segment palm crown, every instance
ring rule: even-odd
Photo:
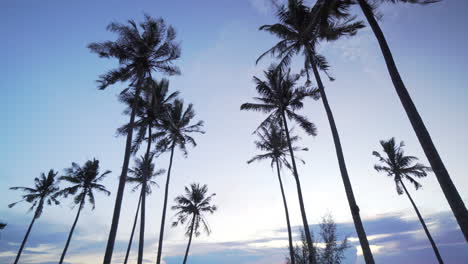
[[[131,191],[136,191],[139,187],[144,185],[146,189],[144,194],[151,194],[152,191],[151,186],[158,185],[153,179],[158,176],[164,173],[166,171],[162,169],[155,172],[154,169],[154,165],[152,161],[154,155],[145,155],[135,160],[136,165],[133,169],[129,169],[130,174],[134,176],[127,176],[127,181],[133,183],[138,184]]]
[[[196,236],[200,236],[199,228],[202,227],[204,231],[208,234],[211,232],[208,224],[204,216],[204,213],[208,213],[213,214],[217,209],[216,205],[210,205],[212,197],[216,195],[215,193],[207,196],[208,189],[206,184],[202,186],[194,183],[190,185],[190,190],[187,186],[185,189],[186,195],[177,196],[175,199],[176,204],[170,208],[178,211],[175,216],[177,217],[177,221],[173,222],[172,226],[176,226],[179,224],[183,224],[187,223],[186,230],[186,235],[189,236],[192,224]]]
[[[78,164],[73,162],[70,168],[65,169],[66,175],[59,178],[60,181],[65,181],[72,185],[71,186],[63,189],[56,194],[66,197],[69,195],[75,195],[74,199],[74,203],[81,206],[85,206],[86,197],[88,198],[88,202],[92,205],[92,209],[96,208],[95,207],[95,201],[94,192],[95,190],[104,193],[109,197],[110,193],[105,187],[105,186],[99,183],[112,171],[106,170],[104,173],[100,174],[99,169],[99,160],[94,159],[92,160],[88,160],[82,167]]]
[[[283,131],[278,125],[274,124],[270,124],[269,127],[262,127],[257,133],[259,140],[254,142],[256,146],[259,150],[263,151],[263,153],[255,156],[251,159],[246,162],[250,164],[254,161],[261,161],[267,159],[271,159],[271,164],[272,168],[276,161],[280,167],[284,164],[288,169],[291,169],[291,166],[287,159],[290,154],[286,135]],[[300,139],[298,136],[291,136],[290,139],[292,144]],[[309,149],[305,148],[300,148],[296,146],[293,146],[293,151],[297,151],[301,150],[306,151]],[[296,157],[294,157],[304,163],[304,161]]]
[[[119,60],[119,67],[108,72],[100,76],[99,83],[99,89],[104,89],[113,84],[119,81],[130,81],[133,85],[150,76],[152,71],[160,71],[170,75],[179,74],[180,72],[176,66],[172,65],[172,61],[180,57],[180,50],[179,45],[175,42],[176,34],[174,28],[166,25],[163,19],[155,19],[145,14],[145,20],[138,26],[135,21],[129,20],[127,25],[116,23],[110,23],[106,29],[119,35],[116,41],[108,41],[100,43],[92,43],[88,45],[89,49],[103,58],[109,58],[113,57]]]
[[[403,194],[400,184],[400,180],[406,179],[414,185],[417,190],[423,185],[416,181],[414,177],[419,178],[426,177],[428,171],[431,171],[431,168],[419,163],[413,163],[419,159],[413,156],[405,156],[403,151],[404,141],[397,145],[394,138],[392,138],[387,141],[379,141],[387,157],[382,157],[376,150],[372,154],[378,158],[381,165],[374,165],[375,170],[386,172],[389,177],[394,177],[397,191],[399,195]]]
[[[307,97],[316,95],[316,90],[311,89],[301,86],[297,88],[296,83],[301,76],[297,74],[291,74],[289,70],[285,73],[280,69],[275,69],[273,66],[265,72],[266,82],[254,76],[254,81],[256,84],[256,89],[260,97],[253,97],[259,103],[245,103],[241,105],[241,110],[250,110],[259,111],[270,114],[260,125],[259,128],[274,123],[280,122],[283,112],[284,112],[287,117],[295,121],[310,135],[316,135],[316,128],[314,124],[309,121],[306,117],[298,114],[294,111],[300,110],[303,106],[303,100]]]
[[[34,188],[24,187],[11,187],[10,190],[20,190],[26,193],[22,197],[23,199],[17,202],[8,205],[10,208],[14,206],[18,203],[25,201],[32,204],[29,210],[36,208],[34,218],[39,218],[42,213],[44,204],[45,201],[49,205],[55,204],[56,205],[61,204],[57,199],[57,192],[59,189],[56,179],[57,173],[52,169],[48,172],[47,176],[43,173],[41,173],[40,177],[36,177],[34,180],[35,184]]]

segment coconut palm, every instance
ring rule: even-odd
[[[57,192],[59,189],[57,182],[56,177],[58,173],[52,169],[48,172],[47,176],[43,173],[38,177],[34,178],[35,184],[34,188],[24,187],[11,187],[10,190],[20,190],[26,193],[22,196],[22,200],[8,205],[9,209],[15,205],[24,201],[32,204],[29,211],[35,209],[33,218],[29,226],[13,264],[17,264],[20,258],[23,249],[31,231],[33,225],[36,219],[40,217],[43,211],[45,204],[50,205],[54,204],[57,205],[61,203],[57,199]]]
[[[256,89],[260,97],[255,97],[256,103],[245,103],[241,105],[241,110],[247,110],[260,111],[268,114],[268,116],[261,124],[259,128],[268,126],[273,123],[280,123],[286,136],[290,156],[292,163],[292,168],[296,183],[301,212],[302,220],[308,243],[308,248],[311,256],[310,263],[315,262],[315,255],[313,247],[303,199],[302,192],[291,140],[289,133],[288,124],[287,120],[294,120],[307,133],[311,135],[316,135],[316,126],[305,117],[295,112],[303,107],[303,101],[306,97],[315,95],[316,91],[305,87],[296,87],[296,83],[299,79],[300,75],[290,73],[289,69],[285,74],[282,69],[273,66],[264,72],[266,78],[265,82],[254,76],[254,81],[256,84]]]
[[[193,105],[189,104],[187,108],[184,108],[184,102],[180,99],[175,99],[173,103],[168,108],[163,117],[159,122],[158,127],[161,131],[164,131],[164,135],[159,140],[155,148],[160,152],[170,151],[170,157],[165,188],[164,200],[158,246],[157,264],[160,264],[161,260],[166,213],[169,187],[174,151],[177,146],[183,153],[185,157],[187,154],[187,144],[191,145],[195,147],[197,142],[189,135],[193,133],[205,133],[201,129],[203,126],[203,121],[199,121],[194,124],[192,123],[195,116]]]
[[[281,40],[275,45],[264,53],[258,58],[257,62],[268,54],[275,55],[279,61],[278,67],[285,67],[290,63],[293,56],[302,52],[304,59],[304,66],[308,76],[311,69],[317,84],[319,93],[325,109],[333,137],[337,158],[343,182],[350,209],[366,263],[374,263],[373,258],[359,212],[359,208],[355,199],[350,179],[348,174],[337,127],[326,93],[319,71],[320,69],[331,79],[328,73],[329,66],[325,58],[316,51],[317,44],[324,40],[329,41],[336,40],[344,36],[350,36],[356,34],[357,30],[363,27],[362,22],[354,22],[354,18],[349,16],[347,12],[349,5],[339,0],[318,0],[315,5],[311,8],[306,7],[302,0],[289,0],[287,6],[279,6],[277,12],[279,23],[271,25],[265,25],[259,28],[278,37]]]
[[[100,43],[92,43],[88,45],[89,49],[103,58],[116,58],[119,62],[119,67],[108,72],[100,76],[99,83],[99,89],[104,89],[118,82],[130,82],[130,87],[123,91],[133,90],[132,94],[134,94],[137,99],[141,91],[141,87],[143,82],[146,78],[151,77],[152,72],[157,71],[167,74],[172,75],[180,73],[179,69],[172,64],[174,60],[180,57],[180,49],[178,45],[175,41],[176,35],[175,31],[171,26],[167,26],[163,19],[155,19],[145,14],[144,22],[138,24],[134,21],[129,19],[128,24],[110,23],[106,29],[119,35],[116,41],[108,41]],[[132,129],[130,129],[127,135],[124,159],[118,187],[112,222],[104,259],[104,264],[110,264],[112,256],[118,226],[121,208],[132,146]],[[129,125],[133,128],[136,112],[136,103],[136,99],[131,109]]]
[[[431,244],[439,263],[443,263],[442,259],[435,243],[416,205],[402,180],[405,179],[415,186],[416,191],[423,186],[414,178],[423,178],[427,176],[427,172],[432,170],[431,168],[419,163],[414,163],[419,159],[413,156],[405,156],[403,151],[404,141],[397,145],[394,138],[392,138],[386,141],[381,140],[380,143],[386,156],[385,158],[378,152],[374,150],[373,155],[379,159],[379,165],[374,166],[375,170],[379,172],[385,172],[389,177],[393,177],[398,195],[406,193],[415,211]]]
[[[441,158],[424,123],[422,118],[417,109],[401,77],[395,62],[391,51],[384,34],[377,21],[375,11],[378,2],[365,0],[354,0],[351,2],[358,3],[375,35],[380,46],[388,71],[397,94],[407,115],[419,141],[432,168],[436,177],[464,235],[466,241],[468,242],[468,211]],[[437,2],[439,0],[382,0],[379,2],[398,3],[404,3],[427,4]]]
[[[201,186],[197,183],[192,183],[189,188],[185,186],[185,195],[180,195],[175,198],[176,205],[171,207],[172,210],[177,210],[176,216],[177,220],[173,222],[172,226],[175,227],[181,224],[181,225],[186,224],[186,234],[189,238],[183,262],[183,264],[186,264],[193,235],[194,233],[197,238],[201,234],[199,230],[202,227],[208,236],[211,231],[204,215],[206,213],[213,214],[217,209],[216,205],[211,205],[212,197],[216,195],[215,193],[207,196],[208,189],[206,185]]]
[[[264,153],[255,156],[247,162],[249,164],[255,161],[271,160],[271,167],[276,166],[277,173],[285,212],[288,234],[290,257],[290,263],[295,264],[294,252],[294,248],[288,208],[280,171],[283,165],[291,170],[291,166],[287,159],[289,152],[288,143],[284,132],[277,124],[270,124],[270,127],[261,127],[261,132],[257,132],[259,140],[255,142],[256,147]],[[299,140],[299,137],[295,136],[291,136],[291,142],[293,143]],[[301,148],[294,146],[292,151],[308,150],[305,148]]]
[[[59,178],[60,181],[65,181],[73,185],[63,189],[57,193],[57,195],[67,197],[70,195],[74,196],[73,203],[78,206],[78,210],[60,259],[59,264],[63,263],[67,251],[82,209],[85,205],[86,197],[92,206],[93,211],[95,207],[95,202],[94,191],[102,192],[108,196],[111,194],[100,182],[112,171],[108,170],[101,174],[99,172],[99,160],[93,159],[94,160],[89,160],[82,166],[73,162],[71,167],[65,170],[66,175]]]
[[[135,191],[139,188],[141,188],[141,193],[140,195],[141,199],[140,232],[138,258],[137,263],[141,264],[143,260],[144,238],[145,226],[145,222],[146,196],[152,193],[151,186],[158,184],[153,179],[164,172],[164,170],[155,171],[154,165],[152,161],[153,159],[153,154],[148,155],[150,156],[146,155],[136,159],[135,161],[136,165],[133,169],[129,169],[130,176],[126,177],[128,182],[138,184],[131,191]]]

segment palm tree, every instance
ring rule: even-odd
[[[432,168],[436,177],[464,235],[466,241],[468,242],[468,211],[456,187],[452,181],[449,174],[425,125],[400,75],[389,46],[383,32],[378,23],[374,12],[375,8],[374,4],[370,4],[368,0],[357,0],[365,16],[377,39],[387,66],[388,71],[395,89],[419,141]],[[437,2],[440,0],[381,0],[381,2],[396,3],[406,3],[427,4]]]
[[[287,142],[292,163],[293,173],[295,177],[302,218],[303,224],[307,239],[309,252],[311,257],[310,262],[315,263],[315,256],[304,204],[300,182],[295,160],[294,153],[288,127],[287,118],[296,122],[310,135],[316,135],[316,128],[314,124],[307,120],[307,118],[295,112],[303,107],[303,99],[309,96],[313,96],[317,91],[303,87],[296,87],[296,83],[301,75],[290,74],[290,69],[284,74],[282,69],[273,66],[264,72],[267,81],[263,81],[256,77],[253,78],[256,85],[256,89],[260,97],[253,98],[259,103],[245,103],[241,105],[241,110],[247,110],[260,111],[269,114],[267,118],[262,122],[259,128],[264,127],[273,123],[280,123],[282,128],[286,135]]]
[[[128,25],[117,23],[110,23],[106,29],[119,35],[116,41],[108,41],[100,43],[92,43],[88,45],[89,49],[103,58],[116,58],[119,62],[119,67],[101,75],[98,81],[99,85],[99,89],[104,89],[118,82],[130,82],[130,87],[123,91],[134,90],[132,93],[138,98],[141,91],[142,82],[151,75],[152,71],[159,71],[170,75],[179,74],[180,72],[178,68],[172,65],[173,61],[180,57],[180,50],[179,46],[175,41],[176,35],[175,31],[171,26],[167,26],[163,19],[155,19],[145,14],[145,21],[137,26],[136,22],[132,20],[128,20]],[[127,135],[123,165],[118,187],[112,222],[103,263],[110,264],[112,256],[118,225],[126,180],[132,146],[132,128]],[[133,128],[136,112],[136,105],[137,99],[131,109],[129,125]]]
[[[34,178],[35,184],[34,188],[24,187],[11,187],[10,190],[20,190],[26,193],[22,196],[22,200],[8,205],[9,209],[19,203],[25,201],[32,204],[29,210],[30,212],[35,208],[34,216],[29,226],[21,245],[16,257],[14,264],[17,264],[21,255],[23,249],[29,236],[30,232],[35,221],[37,219],[41,216],[44,208],[44,204],[52,205],[53,202],[56,206],[61,203],[57,200],[57,191],[60,189],[57,185],[56,177],[58,173],[52,169],[48,172],[47,176],[43,173],[38,177]]]
[[[92,206],[94,211],[95,205],[94,191],[99,191],[109,196],[110,192],[100,182],[112,171],[108,170],[101,174],[99,172],[99,160],[93,159],[94,160],[89,160],[82,166],[73,162],[71,167],[65,170],[66,175],[59,178],[60,181],[65,181],[73,185],[63,189],[56,194],[65,197],[69,195],[74,195],[74,204],[78,206],[78,211],[72,226],[67,240],[59,262],[59,264],[63,263],[65,256],[82,209],[85,205],[86,197]]]
[[[294,251],[294,247],[292,238],[292,234],[287,203],[280,172],[280,168],[284,165],[291,170],[291,166],[287,160],[289,153],[288,144],[285,133],[275,124],[270,124],[269,128],[263,127],[261,128],[261,132],[256,132],[261,140],[255,141],[256,148],[264,152],[263,153],[255,156],[246,163],[250,164],[254,161],[261,161],[267,159],[271,160],[271,166],[276,165],[277,174],[279,182],[285,212],[288,234],[290,257],[290,263],[295,264]],[[293,143],[300,139],[296,136],[291,136],[291,142]],[[305,148],[301,148],[294,146],[293,151],[308,150]]]
[[[146,196],[152,193],[151,185],[157,185],[153,179],[160,174],[164,173],[164,170],[159,170],[155,172],[154,164],[152,162],[153,158],[152,154],[141,157],[135,160],[136,165],[133,169],[129,169],[129,171],[132,176],[128,176],[127,179],[128,182],[137,184],[132,191],[136,191],[141,186],[141,195],[140,193],[141,200],[140,233],[139,249],[138,254],[138,259],[137,263],[141,264],[143,260],[144,239],[145,225],[145,220]]]
[[[279,37],[280,41],[274,46],[261,55],[258,59],[257,62],[268,54],[276,55],[280,62],[278,67],[284,67],[290,63],[292,57],[302,51],[305,58],[305,67],[308,77],[310,68],[313,73],[318,86],[318,90],[326,112],[333,138],[338,162],[350,209],[366,263],[370,264],[374,262],[372,254],[362,222],[357,204],[347,170],[343,152],[336,124],[334,118],[319,71],[320,69],[332,80],[327,71],[329,66],[325,58],[316,52],[316,47],[319,42],[323,40],[330,41],[336,40],[344,36],[348,36],[356,34],[357,30],[363,27],[362,22],[354,22],[352,17],[346,12],[349,6],[341,1],[335,0],[318,0],[316,4],[311,8],[306,7],[302,0],[288,0],[288,7],[282,6],[278,7],[277,16],[280,21],[276,24],[270,25],[265,25],[259,28]]]
[[[156,148],[158,151],[163,152],[170,150],[170,159],[167,174],[163,208],[159,238],[157,259],[156,263],[160,264],[162,251],[165,221],[167,206],[168,194],[174,151],[177,145],[186,157],[187,154],[186,145],[190,144],[195,147],[197,142],[189,135],[192,133],[205,133],[201,129],[203,125],[203,121],[199,121],[194,124],[191,123],[195,116],[193,105],[189,104],[187,108],[184,109],[184,102],[179,99],[175,99],[174,101],[167,110],[160,121],[158,126],[160,130],[164,131],[164,135],[157,143]]]
[[[442,259],[435,243],[416,205],[408,191],[403,181],[404,178],[414,185],[416,190],[423,186],[413,177],[420,178],[427,177],[427,172],[432,170],[431,168],[419,163],[413,164],[419,159],[413,156],[405,156],[403,151],[404,143],[403,141],[398,145],[396,145],[394,137],[386,141],[381,140],[380,143],[386,155],[385,159],[376,150],[372,154],[378,158],[381,165],[374,165],[375,171],[387,173],[387,176],[393,177],[395,182],[396,188],[398,195],[406,193],[415,211],[431,244],[439,263],[443,263]]]
[[[186,264],[193,235],[194,233],[197,238],[200,234],[199,229],[201,226],[208,236],[211,231],[204,215],[204,213],[208,213],[212,214],[217,210],[217,206],[211,204],[212,197],[216,195],[215,193],[207,196],[208,189],[206,185],[201,186],[197,183],[191,183],[190,188],[185,187],[186,194],[178,196],[175,199],[176,204],[170,208],[173,210],[177,210],[176,216],[177,220],[173,222],[172,226],[175,227],[179,224],[186,224],[186,234],[189,238],[183,262],[183,264]]]

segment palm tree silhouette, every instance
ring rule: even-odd
[[[108,72],[100,76],[99,83],[99,89],[104,89],[118,82],[130,82],[130,87],[124,90],[123,92],[131,91],[138,98],[141,91],[141,87],[144,80],[150,76],[153,71],[159,71],[169,75],[180,74],[178,67],[172,65],[173,61],[180,57],[180,49],[177,43],[175,43],[176,34],[174,29],[170,26],[166,25],[163,19],[155,19],[145,14],[145,20],[138,26],[134,20],[129,20],[127,25],[116,23],[110,23],[106,29],[119,35],[117,41],[108,41],[100,43],[92,43],[87,46],[92,52],[96,53],[102,58],[116,58],[119,62],[119,67]],[[118,226],[121,208],[132,146],[132,129],[130,129],[127,134],[125,151],[123,164],[118,187],[112,222],[103,263],[110,264],[112,256]],[[129,125],[133,128],[135,119],[137,104],[137,99],[131,108]]]
[[[129,173],[134,176],[127,176],[127,181],[131,183],[135,183],[137,184],[132,191],[136,191],[140,186],[141,190],[141,195],[140,193],[141,201],[140,231],[138,258],[137,263],[141,264],[143,260],[144,239],[145,227],[145,222],[146,196],[152,193],[151,185],[157,185],[153,179],[157,176],[165,172],[164,170],[154,171],[153,156],[151,153],[150,155],[146,155],[136,159],[135,161],[136,165],[133,169],[129,169]]]
[[[419,141],[432,168],[436,177],[464,235],[466,241],[468,242],[468,211],[444,164],[418,111],[400,75],[392,54],[387,42],[384,34],[378,23],[374,12],[376,3],[371,4],[366,0],[357,0],[357,1],[376,37],[379,44],[390,76],[395,89]],[[380,2],[399,3],[405,3],[426,4],[438,2],[440,0],[383,0]]]
[[[308,249],[310,253],[310,263],[315,263],[315,255],[306,214],[299,177],[297,169],[290,135],[287,122],[287,118],[291,119],[298,123],[309,135],[316,135],[316,128],[314,124],[307,120],[307,118],[296,113],[295,112],[303,107],[303,101],[306,97],[313,96],[317,91],[303,87],[296,87],[296,83],[301,75],[291,74],[289,69],[285,74],[282,69],[271,66],[268,70],[264,72],[267,81],[263,81],[256,77],[254,77],[257,92],[261,96],[253,98],[259,103],[245,103],[241,105],[241,110],[247,110],[260,111],[269,114],[267,118],[262,122],[259,128],[264,127],[273,123],[280,123],[286,135],[289,151],[292,163],[292,168],[296,183],[303,224],[308,244]]]
[[[331,0],[318,0],[316,4],[311,8],[306,7],[302,0],[289,0],[287,6],[279,6],[277,12],[279,23],[271,25],[265,25],[259,28],[278,37],[280,40],[277,44],[262,54],[257,60],[258,61],[268,54],[275,55],[280,61],[278,67],[284,67],[290,63],[292,57],[302,51],[305,58],[304,66],[309,79],[309,71],[311,68],[318,86],[318,90],[325,109],[333,137],[336,153],[341,174],[350,209],[366,263],[370,264],[374,262],[372,254],[362,222],[357,204],[347,170],[343,152],[337,128],[334,118],[319,71],[320,69],[332,80],[328,73],[329,66],[325,58],[316,52],[316,47],[319,42],[323,40],[330,41],[336,40],[344,36],[348,36],[356,34],[357,30],[363,27],[362,23],[353,21],[354,18],[349,16],[347,12],[349,5],[341,1]]]
[[[378,158],[381,165],[375,165],[374,167],[377,172],[386,172],[388,177],[393,177],[395,182],[396,188],[398,195],[406,193],[415,211],[431,244],[439,263],[443,263],[442,259],[435,243],[416,205],[404,184],[403,179],[408,180],[415,188],[417,191],[422,185],[413,177],[421,178],[426,177],[428,171],[431,171],[431,168],[419,163],[413,164],[419,159],[413,156],[405,156],[403,150],[404,142],[400,142],[400,144],[396,145],[394,137],[386,141],[381,140],[380,143],[386,156],[384,159],[376,150],[372,154]]]
[[[191,123],[195,116],[193,105],[189,104],[187,108],[184,109],[184,102],[180,99],[175,99],[159,122],[158,126],[160,130],[164,131],[165,133],[157,143],[156,148],[159,152],[164,152],[170,150],[170,159],[167,174],[163,208],[159,238],[157,260],[156,264],[160,264],[162,251],[165,221],[167,206],[168,194],[174,151],[177,145],[186,157],[187,154],[186,145],[190,144],[195,147],[197,142],[188,134],[195,133],[205,133],[201,129],[203,125],[203,121],[199,121],[194,124]]]
[[[47,176],[43,173],[41,173],[40,177],[36,177],[34,180],[35,184],[34,188],[24,187],[11,187],[10,190],[20,190],[26,193],[22,196],[22,200],[8,205],[9,209],[19,203],[25,201],[32,204],[29,210],[30,212],[35,208],[34,216],[29,226],[21,245],[14,262],[14,264],[17,264],[19,260],[24,247],[28,238],[33,225],[36,219],[40,217],[42,213],[44,208],[44,204],[52,205],[53,202],[56,206],[61,203],[57,200],[57,192],[59,188],[57,184],[56,177],[58,173],[52,169],[48,172]]]
[[[186,234],[189,238],[183,262],[183,264],[186,264],[193,235],[194,233],[197,238],[200,234],[199,229],[201,226],[208,236],[211,231],[204,215],[204,213],[208,213],[212,214],[217,210],[217,206],[211,204],[212,197],[216,195],[215,193],[207,196],[208,189],[206,185],[201,186],[197,183],[192,183],[189,188],[185,186],[185,196],[183,195],[178,196],[173,200],[177,203],[170,209],[179,211],[176,213],[177,221],[172,222],[172,226],[175,227],[179,224],[184,225],[186,222]]]
[[[271,166],[276,165],[277,174],[284,206],[287,226],[290,255],[290,263],[295,264],[294,251],[294,247],[292,238],[292,234],[287,203],[280,172],[280,170],[283,165],[291,170],[291,166],[287,160],[289,153],[288,142],[285,134],[277,124],[270,124],[268,128],[264,127],[261,128],[261,132],[257,132],[257,134],[260,139],[255,142],[256,147],[264,153],[255,156],[246,163],[250,164],[254,161],[262,161],[266,159],[271,160]],[[291,136],[291,142],[293,143],[299,140],[299,137],[295,136]],[[301,148],[294,146],[293,151],[307,150],[307,148]]]
[[[65,170],[66,175],[59,178],[59,181],[65,181],[73,185],[63,189],[57,193],[57,195],[67,197],[70,195],[74,195],[74,204],[78,206],[78,211],[72,226],[63,251],[60,259],[59,264],[63,263],[65,256],[71,240],[72,236],[80,215],[80,213],[85,204],[85,200],[87,197],[89,202],[92,206],[93,211],[95,207],[95,200],[93,191],[99,191],[109,196],[110,192],[100,182],[112,171],[108,170],[101,174],[99,174],[99,160],[93,159],[94,160],[89,160],[82,166],[73,162],[71,167]]]

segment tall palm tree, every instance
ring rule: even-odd
[[[128,25],[117,23],[110,23],[106,29],[119,35],[116,41],[108,41],[100,43],[92,43],[87,46],[92,52],[96,53],[102,58],[116,58],[119,62],[119,67],[101,75],[98,81],[99,85],[99,89],[104,89],[118,82],[130,82],[130,88],[125,89],[134,90],[133,94],[138,97],[141,91],[142,82],[151,75],[153,71],[158,71],[170,75],[179,74],[180,72],[178,68],[171,63],[180,56],[180,50],[179,46],[175,41],[176,35],[175,31],[171,26],[167,26],[163,19],[155,19],[145,14],[145,20],[138,26],[134,20],[128,20]],[[118,226],[126,179],[130,159],[132,144],[132,129],[130,129],[126,139],[126,144],[123,164],[118,187],[112,222],[103,263],[110,264],[112,256]],[[136,112],[136,105],[137,99],[131,109],[129,125],[133,128]]]
[[[108,170],[101,174],[99,172],[99,160],[93,159],[94,160],[89,160],[82,166],[73,162],[71,167],[65,170],[66,175],[59,178],[59,181],[65,181],[73,185],[63,189],[56,194],[65,197],[69,195],[74,195],[74,204],[78,206],[78,210],[60,259],[59,264],[63,263],[67,251],[82,209],[85,205],[86,197],[92,206],[94,211],[95,205],[94,191],[99,191],[109,196],[110,192],[100,182],[112,171]]]
[[[34,188],[24,187],[11,187],[10,190],[20,190],[27,193],[22,196],[22,200],[8,205],[9,209],[19,203],[25,201],[32,204],[29,211],[35,210],[33,218],[29,226],[21,245],[14,262],[14,264],[17,264],[19,260],[24,247],[31,231],[33,225],[36,219],[40,217],[43,211],[45,203],[49,205],[56,204],[57,205],[61,203],[57,199],[57,192],[59,189],[57,182],[56,177],[58,173],[52,169],[48,172],[47,176],[43,173],[38,177],[34,178],[35,184]]]
[[[169,187],[173,158],[175,147],[179,147],[185,156],[187,155],[186,145],[189,144],[195,147],[197,142],[189,135],[193,133],[205,133],[201,129],[203,126],[203,121],[199,121],[193,125],[192,123],[195,116],[195,112],[192,104],[189,104],[187,108],[184,108],[184,102],[180,99],[175,99],[173,103],[168,108],[163,117],[159,122],[158,126],[160,130],[164,131],[164,135],[157,143],[156,148],[158,151],[163,152],[170,150],[170,159],[167,174],[163,208],[159,238],[158,250],[156,263],[160,264],[161,260],[166,213]]]
[[[127,176],[127,182],[134,183],[138,184],[132,189],[135,191],[139,188],[141,188],[141,195],[140,193],[141,201],[140,230],[138,258],[137,263],[141,264],[143,260],[144,240],[145,226],[145,222],[146,196],[152,193],[151,185],[158,185],[153,179],[160,174],[164,173],[164,170],[159,170],[155,172],[153,161],[153,154],[148,155],[150,156],[146,155],[136,159],[135,161],[136,165],[133,169],[129,169],[129,173],[133,176]]]
[[[349,16],[347,12],[349,5],[337,0],[318,0],[315,5],[311,8],[306,7],[302,0],[289,0],[287,6],[279,6],[277,12],[279,23],[271,25],[265,25],[259,28],[279,37],[280,41],[274,46],[261,55],[258,59],[257,62],[268,54],[275,55],[280,60],[279,67],[283,67],[289,64],[293,56],[301,52],[303,53],[305,60],[304,66],[309,77],[309,70],[311,69],[318,86],[318,90],[326,112],[333,138],[338,162],[350,209],[366,263],[370,264],[374,262],[372,254],[359,212],[359,208],[355,199],[350,179],[347,170],[345,160],[337,127],[326,93],[319,71],[321,70],[332,79],[327,73],[329,66],[325,58],[316,52],[316,47],[319,42],[324,40],[331,41],[339,39],[340,37],[354,35],[358,29],[363,27],[362,23],[353,21],[354,18]]]
[[[269,127],[262,127],[261,132],[257,132],[259,140],[255,142],[256,147],[264,153],[255,156],[246,163],[250,164],[254,161],[261,161],[266,159],[271,160],[271,166],[276,165],[277,174],[279,182],[285,212],[288,234],[290,257],[290,263],[295,264],[294,252],[294,248],[288,208],[283,186],[280,170],[283,165],[291,170],[291,166],[287,159],[289,152],[288,144],[286,136],[283,130],[275,124],[270,124]],[[296,136],[291,136],[291,142],[294,143],[300,139]],[[308,150],[305,148],[301,148],[294,146],[292,151]]]
[[[403,150],[404,142],[400,142],[400,144],[396,145],[394,137],[386,141],[381,140],[380,143],[386,156],[385,158],[378,152],[374,150],[373,155],[379,159],[379,165],[374,166],[375,170],[379,172],[386,172],[388,177],[393,177],[395,182],[396,188],[398,195],[406,193],[415,211],[431,244],[439,263],[443,263],[443,261],[436,245],[416,205],[408,191],[403,181],[404,178],[414,185],[416,190],[423,186],[413,177],[420,178],[427,177],[427,172],[432,170],[431,168],[419,163],[413,163],[419,159],[413,156],[405,156]]]
[[[384,34],[377,21],[375,14],[376,2],[371,3],[367,0],[354,0],[352,2],[357,2],[361,8],[366,18],[376,37],[379,44],[390,76],[396,92],[409,119],[419,141],[432,168],[436,177],[464,235],[466,241],[468,242],[468,211],[441,158],[424,123],[422,118],[417,109],[401,77],[395,62],[391,51]],[[437,2],[440,0],[382,0],[379,2],[398,3],[404,3],[427,4]]]
[[[179,224],[186,224],[186,234],[189,238],[183,262],[183,264],[186,264],[193,235],[194,233],[197,238],[200,234],[199,230],[201,226],[208,236],[211,231],[204,215],[206,213],[213,214],[217,209],[217,205],[211,205],[212,197],[216,195],[215,193],[207,196],[208,189],[206,185],[201,186],[197,183],[191,183],[190,188],[185,187],[186,194],[178,196],[175,199],[176,204],[170,208],[173,210],[177,210],[176,216],[177,220],[173,222],[172,226],[175,227]]]
[[[306,97],[314,95],[316,91],[303,87],[296,87],[296,83],[300,77],[300,75],[291,74],[289,69],[285,74],[281,68],[276,68],[272,65],[268,70],[264,72],[267,81],[263,81],[256,77],[253,78],[256,85],[256,89],[260,97],[253,98],[259,103],[245,103],[241,105],[241,110],[247,110],[260,111],[268,114],[268,117],[261,123],[260,128],[273,123],[280,123],[286,136],[290,156],[292,163],[292,168],[296,183],[303,224],[308,244],[308,248],[310,253],[310,264],[316,261],[304,204],[301,187],[292,145],[291,138],[289,132],[287,120],[293,120],[299,124],[301,128],[311,135],[316,135],[316,128],[314,124],[307,120],[307,118],[295,112],[303,107],[303,101]]]

